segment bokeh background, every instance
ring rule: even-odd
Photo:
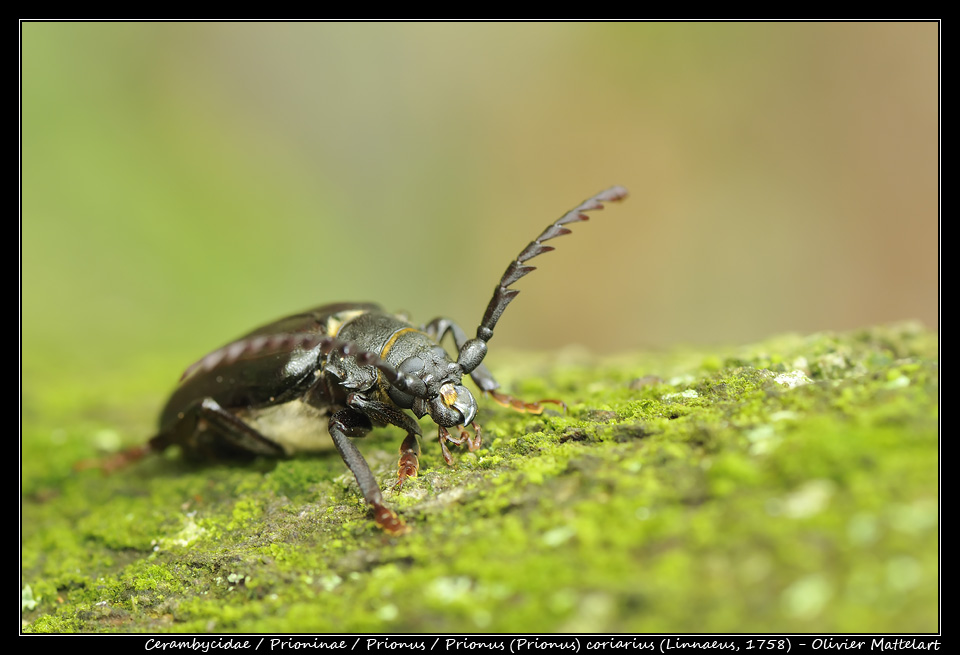
[[[499,325],[493,348],[553,349],[576,342],[599,354],[683,344],[740,343],[787,331],[837,330],[912,318],[936,328],[938,307],[938,25],[934,23],[429,23],[22,23],[22,349],[27,380],[85,370],[123,367],[146,353],[171,356],[170,384],[191,358],[282,314],[337,300],[372,300],[424,322],[438,315],[451,316],[472,332],[504,267],[544,226],[591,194],[617,183],[630,188],[631,198],[598,214],[537,262],[541,270],[516,285],[523,291]]]

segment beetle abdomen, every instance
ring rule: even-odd
[[[281,447],[288,456],[299,453],[322,452],[333,449],[334,445],[328,431],[328,417],[326,413],[300,400],[257,409],[245,409],[235,410],[235,415],[266,437]]]

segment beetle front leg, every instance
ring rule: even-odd
[[[459,431],[459,437],[452,436],[448,430],[442,426],[438,426],[438,436],[441,447],[442,454],[446,463],[453,466],[453,458],[446,445],[447,442],[457,445],[463,445],[465,442],[469,451],[474,452],[480,449],[482,442],[481,436],[482,430],[475,422],[471,424],[475,432],[475,436],[471,438],[469,432],[465,426],[453,426]]]
[[[407,478],[417,477],[419,466],[420,445],[418,439],[420,432],[419,424],[411,417],[393,405],[369,399],[357,392],[349,396],[347,401],[349,406],[375,422],[397,426],[405,430],[407,435],[400,447],[400,456],[398,464],[398,480],[394,488],[400,489]]]
[[[354,475],[364,498],[373,510],[376,524],[388,533],[394,535],[400,535],[410,530],[403,521],[395,512],[384,505],[382,495],[377,482],[367,463],[350,438],[362,437],[372,429],[372,424],[366,416],[350,409],[345,409],[335,413],[330,417],[328,429],[331,437],[344,462]]]

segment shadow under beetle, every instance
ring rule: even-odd
[[[400,448],[397,488],[418,473],[421,429],[417,421],[403,410],[411,410],[419,419],[428,414],[437,425],[442,455],[449,465],[453,461],[446,443],[465,445],[473,452],[481,446],[481,428],[474,422],[478,403],[461,381],[468,374],[481,391],[499,403],[526,412],[541,413],[545,402],[563,404],[558,399],[527,403],[497,392],[499,385],[483,362],[494,328],[508,304],[520,291],[508,287],[536,268],[525,262],[554,248],[542,242],[571,232],[564,225],[588,219],[585,212],[604,208],[602,203],[624,199],[628,191],[617,185],[586,200],[549,226],[509,264],[494,292],[474,338],[468,339],[463,329],[447,318],[437,318],[420,328],[370,303],[341,303],[322,306],[266,325],[216,350],[189,367],[161,413],[158,433],[144,446],[128,450],[102,465],[107,469],[177,444],[188,457],[218,458],[247,455],[284,456],[324,444],[324,427],[356,480],[378,526],[394,535],[408,530],[402,519],[385,505],[375,477],[351,439],[364,436],[375,426],[394,425],[407,431]],[[439,343],[449,332],[459,352],[454,362]]]

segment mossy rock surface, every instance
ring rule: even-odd
[[[420,476],[393,493],[400,431],[381,429],[359,443],[391,503],[414,529],[403,537],[390,537],[374,527],[353,479],[336,454],[238,465],[193,465],[170,455],[145,459],[109,476],[72,469],[77,461],[141,442],[149,434],[170,362],[131,363],[135,371],[83,380],[58,379],[45,387],[24,381],[22,463],[22,627],[26,632],[782,632],[934,632],[938,630],[938,347],[935,335],[912,323],[841,334],[789,335],[738,349],[626,355],[599,361],[572,350],[545,356],[492,354],[490,365],[509,393],[528,399],[564,398],[567,413],[521,414],[480,399],[484,447],[476,453],[454,452],[455,467],[446,467],[427,420]]]

